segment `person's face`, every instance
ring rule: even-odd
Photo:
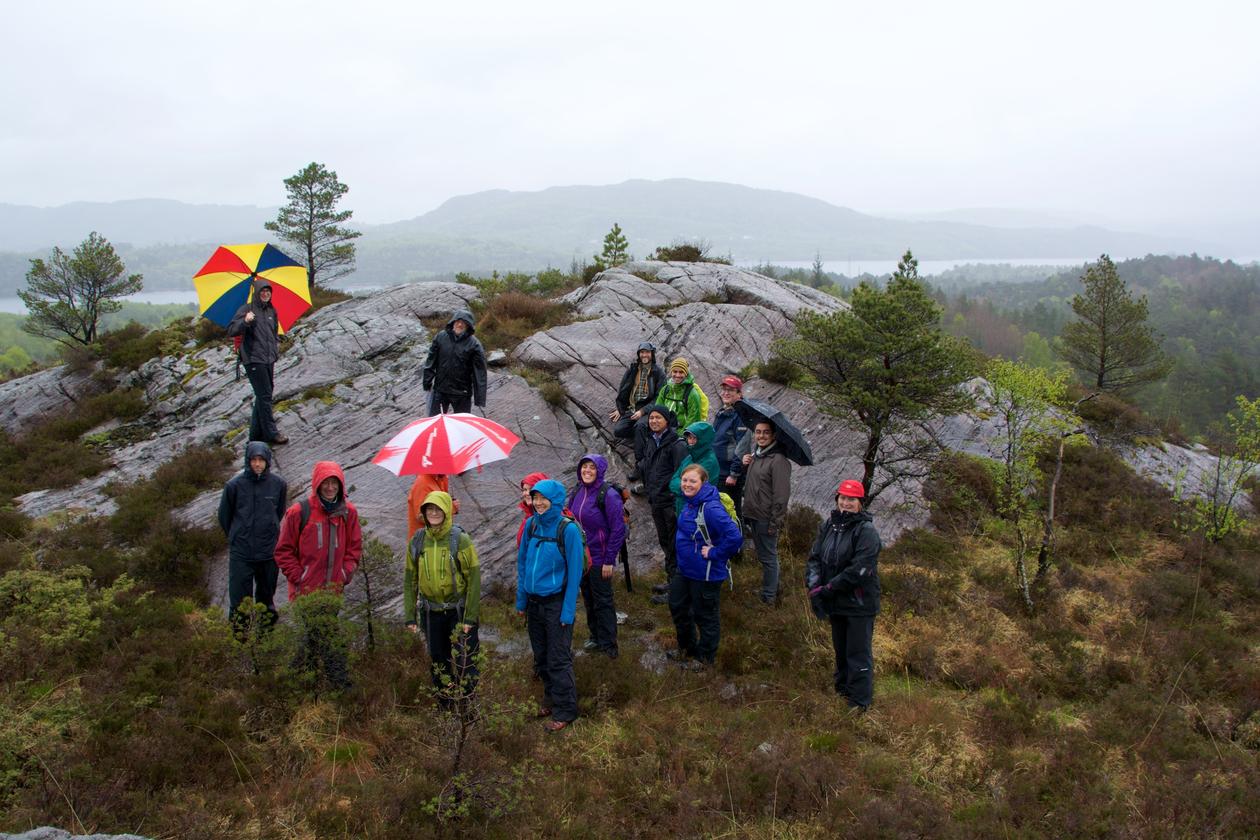
[[[676,384],[682,384],[685,379],[687,374],[682,369],[674,368],[670,372],[671,380]]]
[[[688,446],[695,446],[698,440],[697,436],[689,431],[684,434],[685,440]]]
[[[668,424],[664,416],[656,412],[651,412],[648,417],[649,428],[654,433],[661,433],[667,428]]]
[[[249,461],[249,466],[255,475],[261,476],[267,467],[267,462],[265,458],[261,456],[252,456]]]
[[[596,481],[597,471],[595,464],[590,461],[583,461],[580,466],[579,471],[580,478],[583,483],[588,485],[592,484]]]
[[[721,385],[719,388],[719,395],[723,404],[729,406],[740,399],[740,392],[733,388],[727,385]]]
[[[769,445],[774,441],[775,437],[773,429],[771,425],[767,423],[758,423],[754,430],[754,439],[757,445],[764,448]]]
[[[639,350],[638,353],[639,364],[646,365],[650,363],[652,358],[652,352],[647,350]]]
[[[552,506],[551,500],[541,493],[532,493],[531,498],[533,507],[536,513],[540,515],[546,513]]]
[[[429,526],[436,528],[442,524],[445,519],[445,514],[439,506],[432,504],[423,505],[423,510],[425,519]]]
[[[683,494],[689,498],[694,497],[699,491],[703,483],[699,473],[695,471],[690,471],[683,474],[680,479],[680,483]]]
[[[527,506],[531,504],[531,488],[522,484],[521,493],[522,502]]]
[[[321,482],[318,488],[318,493],[322,499],[331,502],[337,498],[340,490],[340,483],[338,479],[334,477],[328,477]]]
[[[461,335],[466,332],[468,328],[468,323],[460,319],[453,322],[452,329],[456,335]]]
[[[854,513],[860,512],[862,508],[861,500],[855,497],[841,495],[837,497],[837,507],[840,511]]]

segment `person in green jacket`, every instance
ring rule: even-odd
[[[454,684],[453,694],[465,696],[473,692],[478,677],[475,659],[479,646],[478,625],[481,583],[478,555],[470,536],[452,523],[452,499],[446,492],[434,491],[427,495],[421,507],[424,526],[417,530],[408,544],[404,575],[404,619],[409,632],[418,632],[417,601],[423,610],[423,628],[432,665],[432,677],[435,688],[442,690]],[[449,706],[449,699],[444,696],[442,705]]]
[[[677,419],[679,430],[685,429],[693,423],[705,421],[707,417],[708,398],[696,383],[689,371],[689,362],[680,356],[672,361],[668,372],[670,380],[658,391],[654,403],[663,405],[673,411]]]
[[[718,463],[713,447],[715,431],[711,424],[704,422],[695,422],[686,427],[683,436],[688,446],[689,453],[683,460],[673,475],[669,486],[675,497],[675,512],[680,513],[685,500],[681,486],[681,476],[686,467],[692,464],[703,466],[709,477],[707,481],[717,487]]]

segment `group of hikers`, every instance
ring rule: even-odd
[[[720,642],[720,598],[747,535],[761,569],[760,600],[770,610],[781,602],[778,539],[787,518],[792,466],[778,442],[779,429],[772,420],[755,417],[750,428],[739,408],[744,382],[727,374],[717,386],[721,404],[709,423],[709,401],[681,356],[662,369],[652,343],[643,342],[624,373],[609,418],[614,436],[633,448],[632,492],[646,499],[663,557],[665,580],[653,588],[652,603],[668,605],[678,644],[665,655],[690,671],[713,666]],[[615,659],[619,653],[613,578],[628,537],[628,493],[610,480],[608,458],[587,452],[565,477],[536,472],[522,478],[516,561],[516,611],[526,620],[535,674],[544,687],[539,713],[549,731],[564,730],[578,715],[572,648],[578,596],[582,598],[589,635],[583,648]],[[362,532],[339,465],[324,460],[314,465],[309,496],[289,506],[286,481],[274,472],[270,443],[282,443],[270,407],[273,356],[263,371],[249,373],[256,396],[244,468],[223,489],[218,518],[229,542],[229,609],[239,628],[241,602],[250,597],[263,608],[265,622],[275,622],[274,595],[280,571],[285,575],[291,600],[320,589],[340,593],[352,578],[362,553]],[[424,634],[437,689],[444,706],[475,690],[481,591],[480,560],[472,537],[455,522],[460,504],[451,496],[448,475],[419,475],[408,492],[403,608],[406,629]],[[872,700],[872,632],[879,605],[878,557],[881,541],[864,507],[863,483],[849,479],[837,486],[833,513],[822,522],[808,557],[805,586],[813,613],[831,624],[835,655],[834,688],[855,710],[864,711]],[[421,378],[430,414],[486,407],[486,360],[470,311],[457,311],[433,339]],[[336,686],[348,685],[345,657],[316,628],[304,627],[305,655]],[[275,330],[262,289],[237,315],[247,346],[263,344],[250,334]]]

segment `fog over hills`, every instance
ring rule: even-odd
[[[722,183],[670,178],[662,181],[636,180],[605,186],[560,186],[533,192],[494,190],[453,197],[432,211],[405,221],[362,227],[357,272],[345,283],[386,284],[460,271],[535,270],[591,258],[614,221],[624,229],[634,254],[644,256],[657,246],[683,239],[708,241],[714,252],[742,260],[806,260],[820,253],[824,259],[894,259],[910,247],[921,259],[995,259],[1086,258],[1105,252],[1117,258],[1154,253],[1222,252],[1221,248],[1193,238],[1115,231],[1092,225],[1053,226],[1054,214],[1022,210],[947,211],[930,218],[882,218],[800,194]],[[149,290],[182,287],[217,243],[271,239],[262,224],[275,217],[276,209],[246,205],[196,205],[167,200],[145,199],[103,203],[80,202],[52,208],[0,204],[0,252],[0,290],[4,294],[22,286],[27,256],[40,256],[56,245],[69,249],[96,230],[118,245],[130,270],[144,272]]]

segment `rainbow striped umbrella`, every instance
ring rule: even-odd
[[[269,244],[221,245],[193,278],[199,301],[200,314],[215,323],[226,327],[240,306],[249,301],[255,278],[263,278],[272,284],[272,304],[276,310],[280,331],[285,333],[311,305],[306,268]]]

